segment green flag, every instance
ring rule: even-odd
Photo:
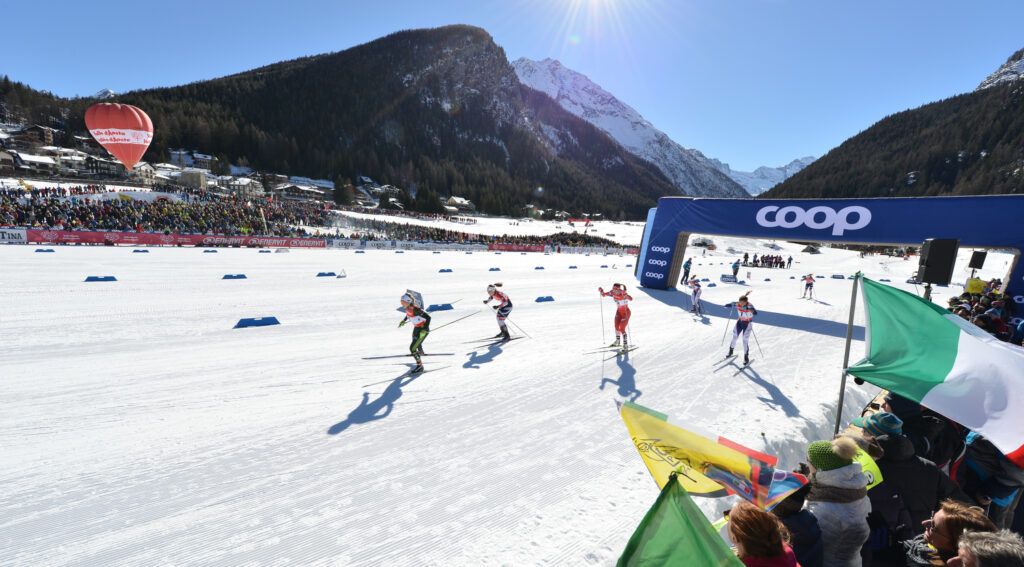
[[[630,566],[663,566],[739,567],[743,565],[682,487],[673,475],[630,539],[617,564],[621,567]]]
[[[1024,441],[1021,436],[1024,426],[1024,349],[999,341],[979,328],[931,302],[904,291],[863,278],[863,298],[866,309],[866,359],[848,367],[848,373],[915,401],[983,435],[1019,466],[1024,467]]]

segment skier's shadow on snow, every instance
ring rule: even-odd
[[[769,405],[782,409],[789,418],[801,417],[799,409],[795,405],[776,385],[764,379],[750,366],[746,366],[739,369],[735,374],[741,374],[746,377],[752,382],[763,388],[772,397],[768,398],[760,396],[757,399]]]
[[[377,399],[370,401],[370,392],[364,392],[360,405],[353,409],[345,420],[333,425],[326,432],[331,435],[339,434],[352,425],[359,423],[364,423],[385,418],[390,414],[395,403],[402,394],[402,388],[411,382],[419,376],[406,373],[392,380]]]
[[[469,354],[469,359],[463,364],[463,368],[479,369],[481,364],[492,362],[496,356],[502,352],[502,343],[489,345],[487,351],[480,355],[476,349]]]
[[[772,326],[800,330],[812,333],[841,338],[846,338],[847,324],[839,322],[764,310],[760,308],[754,322],[759,325]],[[666,305],[689,311],[689,294],[676,290],[661,290],[645,288],[639,288],[645,293],[652,298]],[[701,302],[704,315],[708,316],[735,319],[735,312],[731,308],[709,302],[702,298]],[[851,339],[863,341],[865,336],[865,330],[863,326],[854,326]],[[823,302],[817,302],[828,305]]]
[[[616,356],[616,363],[620,370],[620,376],[618,380],[613,380],[609,378],[603,378],[601,383],[599,389],[604,390],[606,383],[616,384],[618,387],[618,394],[629,401],[634,402],[642,393],[636,389],[636,384],[635,380],[636,370],[629,362],[629,352]]]

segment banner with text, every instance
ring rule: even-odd
[[[175,246],[179,244],[185,246],[217,246],[221,245],[236,246],[307,248],[323,248],[327,245],[325,239],[312,239],[265,236],[236,236],[145,233],[93,231],[66,231],[27,229],[28,243],[77,244],[151,245]]]

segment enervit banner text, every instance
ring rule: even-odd
[[[133,245],[176,245],[201,246],[224,245],[308,248],[324,248],[327,242],[323,239],[310,239],[283,237],[253,236],[186,235],[178,234],[87,231],[62,231],[27,229],[28,241],[32,243],[70,243],[103,244],[109,242],[114,244]]]
[[[637,276],[643,286],[663,289],[669,286],[668,276],[674,260],[676,242],[680,232],[817,242],[829,241],[867,243],[920,245],[928,238],[951,238],[960,240],[961,247],[1024,248],[1024,234],[1014,222],[977,222],[996,210],[1003,219],[1024,218],[1024,195],[994,195],[990,196],[865,199],[774,200],[758,199],[698,199],[679,197],[662,197],[646,225]],[[1008,289],[1024,305],[1024,266],[1018,261],[1012,270]]]
[[[488,245],[488,250],[495,251],[509,251],[532,252],[545,252],[545,246],[541,244],[505,244],[493,243]]]

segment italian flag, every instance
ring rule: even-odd
[[[1012,461],[1024,468],[1024,349],[999,341],[971,323],[913,294],[862,277],[862,295],[866,311],[866,358],[846,369],[849,373],[875,385],[913,400],[986,437]]]

